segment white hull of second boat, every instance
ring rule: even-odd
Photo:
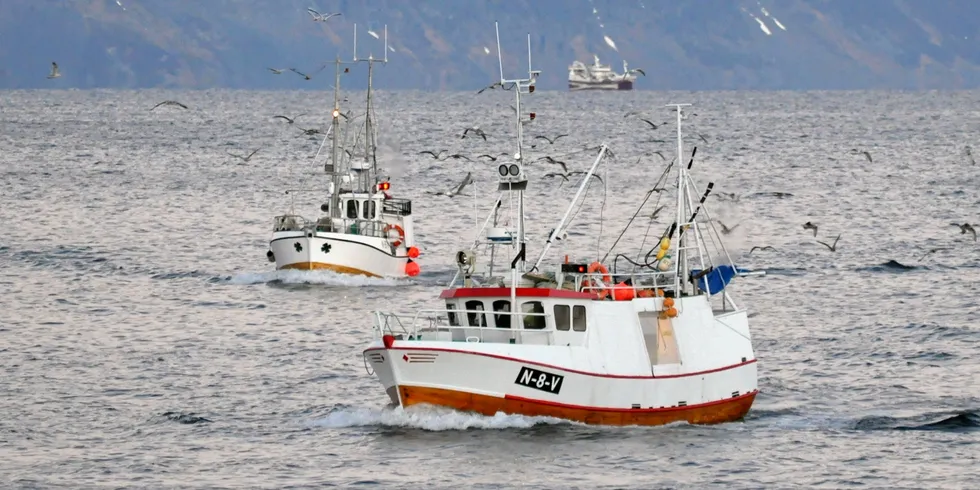
[[[631,80],[613,81],[575,81],[569,80],[569,87],[570,91],[592,90],[633,90],[633,83]]]
[[[393,250],[386,238],[325,232],[295,231],[274,232],[270,247],[278,269],[319,270],[327,270],[343,274],[362,275],[372,277],[407,277],[406,266],[408,259],[404,245]]]
[[[377,339],[364,350],[365,361],[372,367],[393,403],[403,405],[428,404],[491,415],[500,412],[530,416],[550,416],[590,423],[621,425],[660,425],[674,422],[715,423],[738,420],[748,412],[758,391],[757,372],[745,310],[713,317],[705,297],[683,298],[684,312],[675,319],[659,319],[661,330],[666,321],[677,344],[674,353],[663,351],[656,333],[657,323],[643,325],[636,312],[655,308],[655,299],[640,299],[629,302],[596,302],[595,314],[589,318],[589,327],[606,335],[587,336],[582,343],[546,340],[548,335],[575,335],[561,332],[468,328],[464,332],[442,331],[423,333],[419,339]],[[651,366],[648,350],[658,349],[655,355],[670,362]],[[453,333],[470,340],[453,343]],[[500,337],[521,337],[516,343]]]

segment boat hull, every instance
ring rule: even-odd
[[[388,349],[381,345],[373,345],[364,351],[365,360],[371,366],[393,403],[406,407],[423,403],[487,415],[501,413],[531,416],[546,416],[599,425],[662,425],[677,422],[712,424],[736,421],[744,417],[750,409],[758,391],[755,359],[707,371],[661,376],[616,376],[588,373],[491,353],[469,353],[443,348],[395,347]],[[548,379],[559,379],[560,387],[557,393],[520,383],[526,367],[534,371],[530,385],[543,372]]]
[[[392,248],[384,238],[335,233],[291,231],[274,233],[270,246],[277,269],[316,270],[326,270],[343,274],[373,277],[407,277],[406,266],[408,258],[401,249],[392,254]]]
[[[653,426],[681,422],[696,424],[713,424],[737,421],[743,418],[750,409],[757,392],[753,392],[726,400],[721,400],[692,407],[681,407],[658,409],[615,409],[568,406],[508,395],[502,397],[429,387],[398,386],[402,406],[406,407],[418,404],[430,404],[490,416],[500,412],[507,414],[554,417],[593,425],[636,425]]]
[[[569,91],[596,90],[633,90],[633,82],[628,80],[620,81],[593,82],[577,81],[573,81],[569,80]]]

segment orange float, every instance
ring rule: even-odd
[[[414,261],[409,259],[405,267],[405,272],[409,277],[413,277],[417,276],[420,272],[420,268],[419,264]]]

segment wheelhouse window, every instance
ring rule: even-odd
[[[465,304],[466,313],[469,327],[470,326],[486,327],[486,315],[483,313],[484,309],[483,301],[475,300],[471,301],[467,301]]]
[[[364,202],[362,207],[363,215],[363,219],[374,219],[376,212],[376,203],[370,200]]]
[[[494,313],[494,320],[496,328],[511,328],[511,320],[512,316],[508,314],[511,312],[511,305],[509,300],[497,300],[492,303]]]
[[[459,320],[455,311],[456,305],[450,301],[446,303],[447,314],[450,326],[460,326]]]
[[[556,329],[560,331],[569,331],[571,324],[571,308],[567,305],[554,305],[554,317]]]
[[[582,332],[586,331],[587,324],[586,323],[586,307],[582,305],[574,305],[572,313],[572,330],[578,332]]]
[[[530,301],[522,303],[521,308],[522,313],[524,313],[523,320],[524,329],[544,329],[546,326],[546,320],[544,316],[544,309],[542,303],[539,301]]]
[[[347,217],[351,219],[357,219],[359,215],[358,210],[358,200],[352,199],[347,201]]]

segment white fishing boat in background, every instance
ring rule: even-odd
[[[642,70],[636,69],[630,70],[626,61],[623,61],[623,73],[619,74],[613,71],[610,66],[601,64],[597,55],[594,55],[594,64],[588,65],[576,60],[569,67],[569,87],[570,91],[589,90],[632,90],[637,73],[645,74]]]
[[[363,118],[363,132],[359,132],[357,138],[362,144],[346,149],[340,147],[340,118],[344,116],[346,128],[350,128],[358,118],[342,114],[339,105],[340,73],[343,62],[337,60],[331,128],[320,147],[321,151],[331,139],[330,157],[324,168],[330,179],[326,192],[328,200],[319,204],[321,215],[314,219],[306,218],[295,211],[295,199],[298,194],[311,192],[322,193],[322,189],[311,190],[295,189],[286,192],[291,196],[290,213],[275,217],[271,242],[267,257],[279,269],[327,270],[339,273],[380,277],[396,277],[416,276],[421,268],[416,260],[420,253],[416,244],[412,218],[412,202],[407,199],[392,198],[392,183],[379,175],[377,157],[377,132],[372,95],[373,66],[375,62],[387,63],[387,28],[384,36],[385,56],[379,60],[370,55],[367,59],[357,59],[356,25],[353,63],[366,62],[368,66],[367,108]]]
[[[611,273],[601,259],[581,262],[557,261],[550,273],[539,269],[554,242],[568,228],[570,216],[608,151],[604,145],[536,261],[528,268],[526,260],[524,193],[528,183],[521,119],[521,99],[540,73],[529,69],[528,79],[504,80],[501,56],[501,83],[517,86],[517,145],[514,162],[499,165],[499,194],[471,249],[457,253],[458,274],[440,296],[446,308],[405,315],[375,312],[374,338],[362,353],[367,370],[375,374],[393,403],[405,407],[427,404],[490,415],[499,413],[557,417],[591,424],[657,425],[680,421],[709,424],[738,420],[748,412],[758,392],[757,370],[746,310],[736,305],[727,287],[739,274],[703,204],[714,184],[709,183],[702,194],[689,172],[694,158],[686,165],[672,164],[676,172],[664,172],[659,186],[676,174],[674,223],[652,233],[644,222],[644,244],[636,254],[614,254],[630,264],[630,269],[618,272],[615,258]],[[515,230],[492,226],[501,201],[516,200]],[[683,154],[681,131],[683,104],[671,104],[677,111],[677,162]],[[491,248],[489,268],[477,263],[477,246]],[[506,256],[501,276],[494,276],[494,257]],[[661,193],[648,192],[639,207],[638,214],[652,197]]]

